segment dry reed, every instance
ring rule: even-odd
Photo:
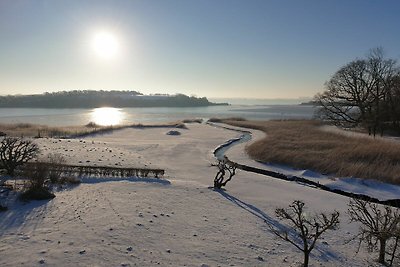
[[[179,128],[187,128],[185,124],[180,121],[168,123],[160,124],[150,124],[146,125],[140,124],[133,124],[110,126],[101,126],[91,122],[85,125],[79,126],[65,126],[55,127],[44,125],[32,124],[26,123],[22,123],[10,124],[0,123],[0,137],[2,133],[8,136],[23,137],[31,137],[40,138],[44,137],[57,138],[71,138],[82,137],[93,134],[101,134],[108,133],[113,131],[131,127],[150,128],[156,127]]]
[[[374,139],[370,137],[350,136],[336,132],[331,132],[321,129],[322,123],[315,121],[224,121],[233,125],[261,130],[266,133],[266,138],[255,142],[246,148],[248,154],[254,159],[266,162],[289,165],[295,168],[313,170],[324,174],[340,176],[377,179],[382,181],[396,184],[400,184],[400,143],[397,141],[381,139]]]

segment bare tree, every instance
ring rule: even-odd
[[[0,144],[0,160],[4,169],[5,169],[10,176],[14,176],[16,168],[33,159],[36,158],[39,152],[39,146],[30,139],[25,139],[14,137],[4,137]]]
[[[225,156],[223,160],[218,160],[218,162],[216,166],[218,167],[218,171],[214,179],[214,188],[220,189],[228,183],[233,177],[236,173],[237,165],[229,160],[226,156]],[[228,173],[229,177],[225,177]]]
[[[275,226],[271,224],[269,226],[273,233],[282,239],[290,243],[303,252],[304,256],[303,266],[307,267],[309,263],[309,255],[314,248],[317,241],[326,230],[336,230],[339,225],[339,212],[335,211],[328,215],[324,213],[316,214],[311,216],[305,213],[305,203],[299,200],[295,200],[289,207],[289,209],[280,208],[276,209],[276,216],[280,219],[289,221],[291,229],[279,229]]]
[[[399,74],[399,69],[395,60],[391,59],[384,59],[383,48],[376,48],[371,50],[366,59],[359,59],[351,62],[338,70],[325,85],[325,91],[315,96],[316,103],[321,107],[318,115],[322,118],[339,125],[354,126],[360,125],[368,128],[370,134],[376,134],[377,130],[383,131],[383,122],[388,116],[385,117],[385,111],[393,85],[394,78]]]
[[[317,95],[315,98],[318,104],[322,107],[319,114],[323,119],[327,119],[337,124],[344,125],[342,124],[351,125],[358,124],[366,119],[368,110],[367,104],[370,98],[371,94],[372,81],[370,80],[367,69],[367,62],[364,60],[355,60],[340,69],[334,75],[325,85],[326,89],[323,93]]]
[[[379,255],[378,262],[384,264],[385,264],[385,254],[387,253],[388,241],[393,241],[392,246],[392,253],[391,264],[393,263],[394,255],[396,252],[397,246],[399,242],[400,228],[400,213],[399,209],[386,206],[379,206],[377,204],[358,199],[351,199],[349,205],[348,212],[351,222],[357,222],[361,224],[358,235],[354,238],[359,238],[359,249],[362,242],[365,242],[370,251],[379,250]]]
[[[387,104],[382,107],[385,108],[385,114],[386,118],[390,123],[389,127],[398,132],[400,132],[400,73],[399,73],[391,80],[391,84],[389,85],[391,89],[392,90],[389,90],[386,97],[387,97]]]
[[[388,103],[388,96],[392,88],[392,82],[394,78],[398,72],[398,68],[396,65],[396,61],[392,59],[385,59],[383,49],[378,47],[371,50],[369,54],[367,59],[369,68],[368,68],[371,79],[374,82],[371,91],[372,95],[371,104],[373,110],[371,118],[372,122],[372,130],[375,137],[375,135],[377,130],[380,130],[382,136],[383,130],[383,123],[386,118],[384,116],[384,110]]]

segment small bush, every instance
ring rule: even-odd
[[[85,127],[92,128],[97,128],[101,127],[97,124],[93,122],[89,122],[89,123],[85,125]]]
[[[38,200],[45,200],[52,199],[56,196],[54,194],[50,192],[48,188],[44,187],[40,187],[42,188],[30,188],[22,193],[19,198],[23,201]]]
[[[47,167],[49,168],[48,177],[53,184],[60,183],[61,178],[63,170],[63,165],[66,161],[64,157],[60,154],[56,153],[48,155],[48,159],[46,163],[50,166]]]
[[[7,207],[0,204],[0,212],[3,212],[8,210],[8,208]]]
[[[175,136],[181,135],[182,134],[178,131],[172,131],[174,130],[168,132],[165,134]]]
[[[47,163],[40,162],[36,162],[25,166],[23,170],[22,176],[30,180],[27,186],[30,189],[34,189],[43,188],[45,185],[46,180],[48,180],[49,175],[50,171],[49,164]]]

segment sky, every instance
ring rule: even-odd
[[[177,93],[215,98],[289,98],[310,97],[323,90],[325,82],[342,66],[354,59],[366,56],[369,50],[376,47],[383,47],[388,58],[400,59],[400,37],[398,27],[400,23],[400,1],[394,0],[240,0],[145,0],[141,1],[129,0],[97,1],[77,0],[0,0],[0,95],[17,94],[32,94],[65,90],[136,90],[145,94],[160,93],[172,94]],[[111,37],[98,40],[99,33]]]

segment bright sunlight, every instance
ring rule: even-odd
[[[91,116],[91,121],[98,125],[105,126],[117,125],[121,123],[123,119],[124,115],[124,114],[120,109],[108,107],[105,107],[101,108],[96,108],[92,111]]]
[[[100,31],[102,32],[97,32],[94,36],[92,40],[92,47],[95,53],[99,58],[106,59],[112,59],[117,57],[119,53],[120,47],[119,41],[115,35],[109,32],[105,31]]]

